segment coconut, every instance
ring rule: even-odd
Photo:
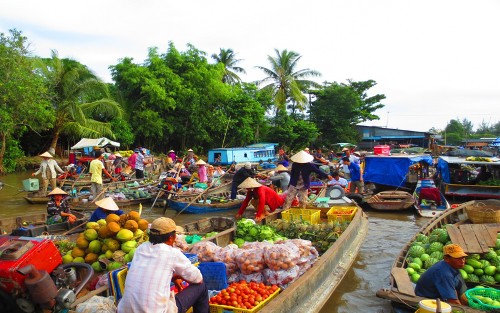
[[[98,234],[99,238],[103,238],[103,239],[111,237],[113,234],[110,230],[108,226],[106,225],[104,226],[103,226],[99,229]]]
[[[121,244],[121,250],[125,252],[126,253],[130,252],[131,250],[136,248],[137,244],[138,243],[134,240],[129,240],[131,241],[127,241]]]
[[[117,262],[123,262],[124,257],[126,254],[125,252],[121,250],[118,250],[113,253],[112,259]]]
[[[89,251],[96,254],[101,252],[101,242],[98,240],[94,240],[89,243]]]
[[[86,228],[89,229],[93,229],[97,230],[101,227],[100,226],[97,222],[89,222],[86,224]]]
[[[129,213],[129,219],[133,220],[137,222],[140,220],[140,216],[138,212],[136,211],[132,211],[130,212]]]
[[[98,257],[98,255],[94,253],[90,253],[86,255],[84,261],[85,259],[85,263],[91,264],[97,261]]]
[[[119,224],[123,226],[124,224],[125,226],[126,220],[127,222],[129,218],[127,213],[125,213],[119,216]]]
[[[120,220],[118,215],[113,213],[109,214],[108,214],[106,218],[105,217],[105,221],[107,222],[108,225],[111,222],[119,222],[119,220]]]
[[[82,249],[78,247],[74,247],[72,250],[72,254],[71,252],[72,257],[76,258],[77,257],[83,257],[85,255],[85,251]]]
[[[117,262],[110,262],[107,267],[108,272],[109,271],[112,271],[121,267],[122,265],[121,263]]]
[[[118,241],[114,239],[111,239],[105,243],[108,246],[109,250],[113,251],[113,252],[119,249],[120,247],[120,243]]]
[[[136,221],[134,220],[130,220],[126,221],[126,222],[124,226],[124,228],[129,230],[133,232],[134,232],[138,229],[138,225]]]
[[[116,222],[109,222],[107,225],[108,229],[110,230],[112,234],[115,234],[119,232],[121,228],[119,224]]]
[[[67,254],[62,257],[63,261],[63,264],[65,264],[73,262],[73,260],[74,258],[70,255]]]
[[[103,270],[102,269],[100,264],[97,260],[96,262],[92,263],[92,265],[91,265],[95,272],[99,272]]]
[[[76,246],[82,249],[86,249],[89,245],[89,241],[87,240],[82,236],[83,237],[78,237],[76,241]]]
[[[86,240],[91,241],[96,240],[98,238],[98,234],[96,230],[94,229],[88,229],[84,232],[84,236]]]
[[[77,257],[73,259],[73,262],[76,263],[84,263],[85,261],[83,257]]]
[[[143,231],[147,230],[149,226],[149,222],[148,221],[144,219],[140,219],[138,222],[138,228]]]
[[[102,227],[106,225],[107,225],[107,223],[105,219],[101,219],[96,222],[98,223],[100,227]]]
[[[128,241],[132,239],[134,235],[131,230],[125,229],[121,229],[116,236],[116,240],[117,239],[122,242],[124,242]]]

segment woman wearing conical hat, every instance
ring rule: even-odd
[[[55,160],[54,160],[52,155],[48,152],[44,152],[43,154],[39,155],[42,159],[40,167],[36,172],[32,173],[32,176],[35,176],[41,173],[42,179],[42,188],[41,193],[46,196],[48,187],[49,181],[53,190],[57,187],[56,182],[57,175],[56,171],[60,173],[64,173],[64,171],[60,168]]]
[[[287,172],[290,170],[281,164],[280,164],[276,167],[275,172],[276,173],[269,178],[273,181],[273,185],[275,182],[279,182],[279,187],[284,193],[288,188],[288,187],[290,180],[290,174]]]
[[[321,178],[330,180],[333,179],[331,175],[327,175],[324,171],[320,170],[317,166],[311,163],[314,158],[311,154],[301,150],[290,158],[293,162],[290,177],[290,182],[288,187],[286,200],[283,206],[283,210],[289,209],[293,200],[298,193],[299,197],[299,206],[304,209],[307,201],[307,192],[310,186],[310,174],[314,172]]]
[[[48,212],[47,223],[48,225],[60,223],[68,221],[73,224],[76,220],[76,215],[71,214],[69,205],[67,201],[70,196],[65,192],[59,188],[56,188],[47,195],[51,198],[47,204],[47,214]]]
[[[107,197],[105,198],[100,200],[95,202],[95,203],[98,207],[93,213],[90,218],[89,221],[91,222],[95,222],[101,219],[105,219],[108,215],[114,213],[112,214],[120,215],[125,213],[121,210],[119,208],[111,197]]]
[[[271,212],[273,212],[284,204],[284,197],[280,196],[272,189],[257,182],[254,178],[248,177],[237,187],[247,189],[247,193],[246,197],[241,206],[236,216],[237,219],[241,218],[249,203],[252,202],[252,204],[256,210],[256,215],[255,220],[258,221],[262,220],[268,214],[265,208],[266,204],[269,207]]]

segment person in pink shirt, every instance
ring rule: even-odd
[[[204,183],[208,182],[207,172],[206,163],[201,159],[200,159],[195,163],[198,167],[198,177],[200,182]]]

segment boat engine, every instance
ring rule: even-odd
[[[53,242],[47,239],[24,237],[0,236],[0,312],[25,312],[30,313],[40,309],[50,309],[54,312],[59,312],[68,309],[75,300],[77,295],[93,275],[93,270],[90,265],[83,263],[74,263],[62,264],[62,258],[57,248]]]

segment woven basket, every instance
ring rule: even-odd
[[[466,211],[469,218],[474,224],[493,223],[500,223],[500,206],[496,205],[493,205],[481,202],[477,202],[465,208]]]

